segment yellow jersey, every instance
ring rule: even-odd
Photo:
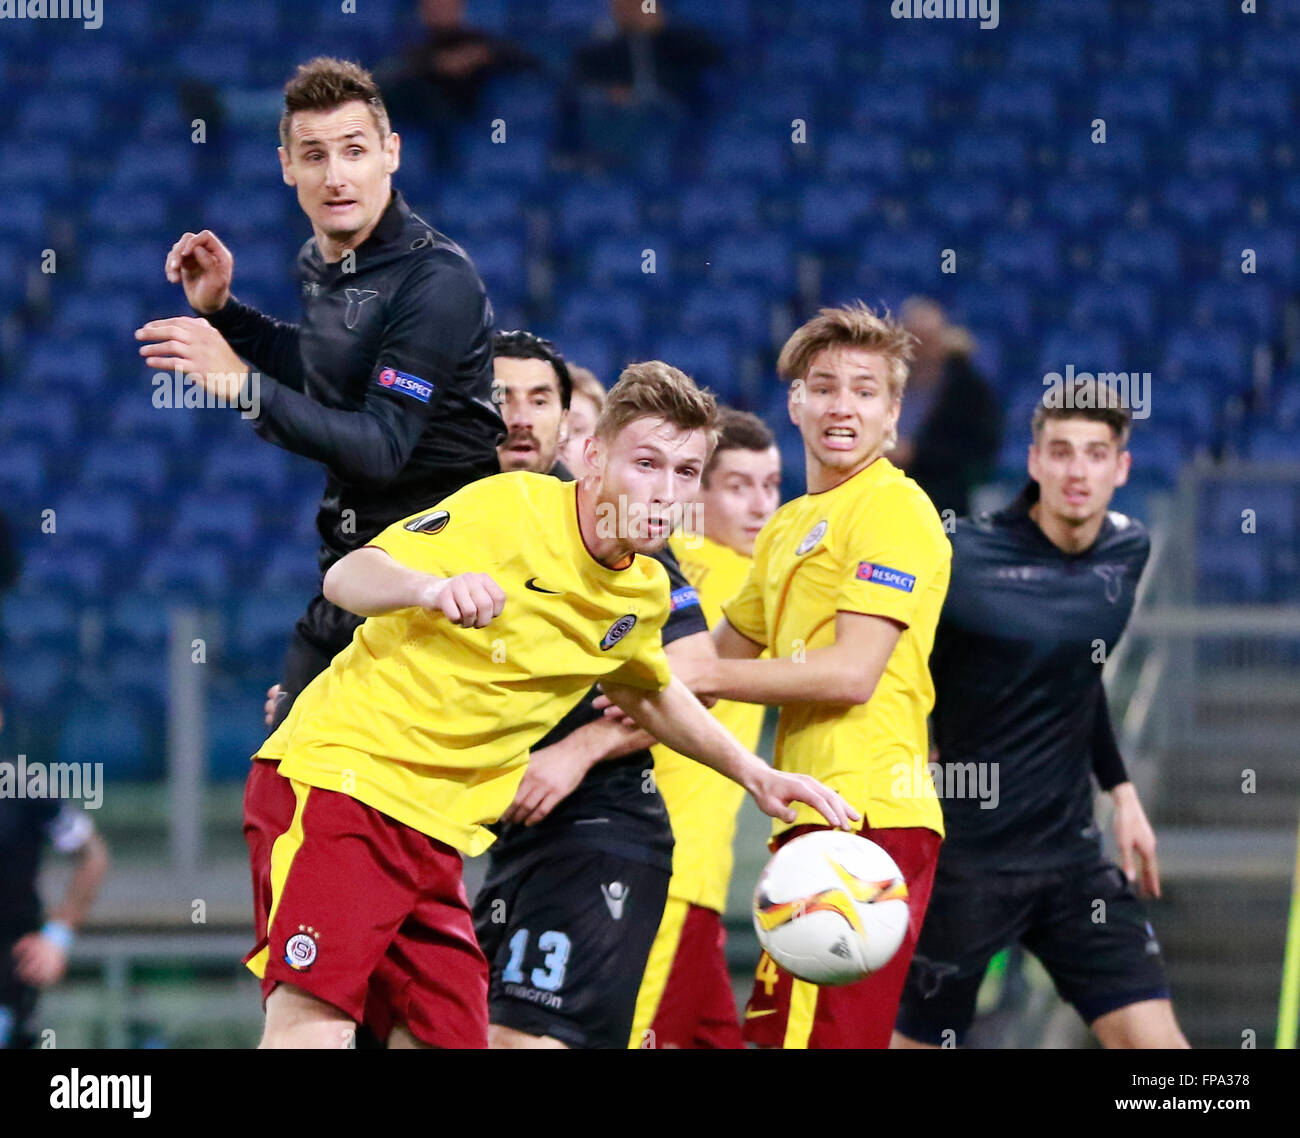
[[[257,758],[280,760],[280,774],[311,786],[340,791],[471,856],[484,851],[494,839],[484,824],[495,821],[512,800],[533,746],[600,680],[658,691],[672,679],[659,635],[669,611],[669,578],[654,558],[638,556],[618,571],[596,561],[585,546],[578,523],[575,483],[529,472],[510,472],[471,483],[429,510],[394,524],[369,543],[409,568],[443,577],[474,571],[488,573],[507,595],[503,613],[484,629],[458,627],[440,613],[412,607],[368,619],[356,630],[352,641],[298,697],[287,719],[260,748]]]
[[[675,842],[669,895],[685,902],[724,912],[733,860],[732,850],[737,813],[745,792],[741,786],[717,772],[660,744],[652,748],[656,783],[669,812]],[[685,577],[696,590],[703,613],[711,627],[720,620],[723,604],[739,591],[750,571],[751,559],[705,537],[674,535],[670,543]],[[753,751],[758,745],[765,708],[761,705],[719,700],[711,710],[715,717],[747,748]]]
[[[929,775],[927,719],[935,698],[928,662],[950,575],[952,549],[933,504],[918,485],[882,456],[834,489],[800,497],[779,508],[758,536],[752,570],[740,593],[724,606],[724,616],[737,631],[767,648],[773,656],[792,657],[833,644],[838,611],[886,617],[906,626],[869,701],[850,707],[811,703],[787,704],[780,709],[774,761],[779,769],[811,775],[836,790],[864,816],[860,828],[926,827],[943,836],[942,812]],[[795,822],[775,821],[774,836],[795,825],[825,823],[812,808],[796,804]]]

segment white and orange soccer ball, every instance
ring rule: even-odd
[[[856,834],[820,829],[792,839],[772,857],[758,879],[752,913],[759,941],[773,961],[798,978],[819,985],[837,986],[852,983],[884,967],[903,944],[908,922],[907,885],[893,858],[877,844]]]

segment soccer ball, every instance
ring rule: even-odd
[[[907,886],[896,863],[884,849],[866,838],[841,831],[819,830],[792,839],[772,857],[758,879],[753,906],[754,922],[760,944],[774,961],[797,978],[816,984],[834,986],[852,983],[886,966],[902,944],[908,925]]]

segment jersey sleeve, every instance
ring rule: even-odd
[[[766,557],[766,547],[761,534],[753,562],[739,592],[722,605],[723,616],[736,631],[755,643],[769,647],[762,587]]]
[[[200,314],[215,328],[238,354],[267,376],[295,391],[301,391],[304,385],[299,326],[278,321],[239,301],[232,294],[221,309],[209,314]]]
[[[935,539],[936,520],[921,512],[924,505],[933,515],[933,507],[907,492],[892,492],[871,503],[871,509],[856,511],[848,525],[839,529],[836,551],[840,575],[836,606],[838,611],[883,617],[910,626],[927,589],[952,556],[948,541]]]
[[[667,546],[656,558],[663,565],[668,575],[669,591],[669,613],[662,631],[662,643],[666,646],[676,640],[695,634],[708,631],[708,624],[703,612],[698,593],[683,574],[676,556]]]
[[[658,692],[667,688],[672,678],[668,660],[661,641],[648,637],[644,650],[626,661],[607,677],[610,683]]]
[[[489,301],[468,264],[428,257],[406,278],[392,304],[361,409],[329,408],[286,385],[264,378],[261,384],[259,413],[254,422],[258,434],[283,448],[324,463],[339,477],[361,484],[382,485],[394,480],[406,465],[427,424],[450,389],[472,386],[458,368],[471,349],[473,338],[482,335]],[[490,346],[484,343],[484,367],[490,357]]]
[[[406,568],[441,576],[450,576],[467,572],[489,572],[504,530],[518,536],[509,519],[520,517],[518,506],[513,500],[518,491],[511,479],[490,479],[471,484],[432,507],[393,523],[365,544],[381,549]]]

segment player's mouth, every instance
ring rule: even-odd
[[[1072,506],[1086,505],[1091,496],[1088,490],[1080,488],[1076,489],[1067,488],[1064,492],[1064,496],[1067,503]]]
[[[535,442],[525,439],[515,439],[507,442],[506,449],[510,454],[521,456],[530,455],[537,452],[539,449]]]
[[[823,442],[829,449],[846,451],[854,449],[858,440],[857,432],[851,428],[843,427],[832,427],[825,430],[822,435]]]
[[[357,203],[355,199],[327,199],[324,203],[327,210],[332,214],[343,213],[354,207]]]

